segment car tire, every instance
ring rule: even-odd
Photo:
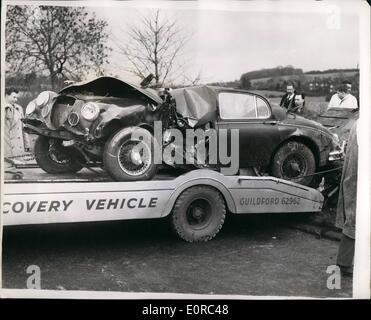
[[[219,191],[211,187],[205,186],[195,186],[184,191],[177,199],[173,209],[171,217],[172,227],[176,234],[182,239],[187,242],[205,242],[214,238],[221,229],[225,220],[226,210],[225,203],[223,198]]]
[[[314,155],[310,148],[306,145],[300,142],[294,141],[290,141],[283,144],[274,155],[271,167],[272,174],[273,176],[294,182],[305,185],[309,185],[313,179],[313,175],[316,171],[316,163]]]
[[[55,174],[70,173],[75,173],[82,169],[83,166],[77,161],[77,155],[74,155],[72,150],[62,146],[61,144],[61,140],[55,140],[54,152],[51,151],[50,143],[51,139],[47,137],[43,136],[38,136],[35,142],[34,150],[36,163],[47,173]],[[59,159],[62,155],[63,160]]]
[[[103,155],[103,162],[105,170],[109,173],[112,178],[117,181],[143,181],[150,180],[156,175],[158,165],[153,162],[153,151],[154,139],[152,134],[148,130],[141,128],[125,128],[114,134],[106,143]],[[150,152],[145,154],[145,161],[142,161],[142,155],[138,155],[134,148],[138,144],[139,140],[133,140],[132,137],[133,131],[137,129],[137,133],[147,137],[150,142],[150,146],[143,142],[143,152]],[[135,153],[139,158],[135,159],[130,155]],[[141,167],[141,162],[144,165]]]

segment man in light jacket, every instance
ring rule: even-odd
[[[23,132],[23,124],[21,120],[24,116],[23,110],[21,106],[17,104],[18,96],[18,90],[11,88],[6,88],[5,93],[5,108],[4,106],[5,114],[4,139],[4,155],[9,158],[24,155],[30,148],[29,142],[29,138],[27,134]]]
[[[340,85],[336,88],[337,92],[332,96],[328,106],[328,109],[337,108],[341,108],[351,110],[358,109],[358,105],[357,100],[350,92],[349,85],[345,83],[341,84],[343,85]]]

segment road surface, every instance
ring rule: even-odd
[[[39,265],[41,272],[41,288],[56,290],[94,290],[101,291],[179,293],[241,295],[264,295],[320,297],[352,297],[352,282],[350,278],[341,278],[341,289],[328,289],[326,284],[329,276],[326,272],[328,266],[335,264],[338,242],[326,239],[319,239],[314,236],[295,229],[292,225],[304,218],[291,214],[228,216],[222,231],[210,242],[198,244],[189,244],[178,239],[171,231],[167,219],[107,222],[76,224],[6,227],[3,236],[3,257],[2,266],[3,288],[26,288],[28,265]]]

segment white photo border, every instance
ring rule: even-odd
[[[353,279],[353,298],[364,299],[370,299],[370,224],[371,190],[370,186],[371,178],[370,168],[371,164],[370,144],[371,138],[370,90],[371,86],[370,47],[370,15],[371,11],[366,1],[353,0],[339,1],[325,0],[320,2],[316,1],[293,1],[288,0],[274,1],[257,0],[253,1],[209,1],[106,1],[20,1],[3,0],[1,6],[1,64],[2,68],[1,77],[1,105],[4,105],[5,89],[5,18],[7,5],[34,5],[73,6],[106,7],[165,8],[234,11],[245,11],[264,12],[268,11],[283,12],[296,12],[317,13],[327,15],[341,14],[343,12],[357,14],[359,18],[360,68],[360,103],[363,107],[360,113],[359,126],[359,156],[358,177],[356,246],[355,255],[355,267]],[[263,299],[314,299],[310,297],[304,297],[224,295],[210,295],[163,293],[133,293],[117,292],[83,291],[38,290],[22,289],[3,289],[0,282],[0,298],[29,298],[116,299]],[[1,180],[0,190],[2,196],[4,185],[4,172],[2,169],[0,174]],[[0,215],[0,240],[2,241],[3,232],[2,223],[2,215]],[[1,139],[1,155],[4,155],[4,147]],[[4,160],[1,156],[0,166],[4,169]],[[1,123],[4,123],[4,113],[1,111]],[[4,129],[1,124],[1,137],[4,135]]]

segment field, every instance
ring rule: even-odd
[[[321,73],[315,74],[306,74],[306,73],[298,75],[292,75],[276,76],[261,78],[254,79],[250,79],[251,84],[254,84],[258,82],[265,82],[271,79],[276,80],[281,79],[279,80],[292,81],[302,79],[306,81],[314,81],[315,79],[342,78],[347,77],[347,78],[356,76],[359,72],[360,71],[346,71],[342,72]]]
[[[303,116],[309,119],[313,120],[317,119],[318,115],[323,113],[327,110],[328,103],[325,96],[307,96],[305,99],[305,107],[303,112]],[[270,100],[271,104],[275,104],[279,105],[281,98],[284,93],[279,91],[257,90],[255,92],[264,96]]]
[[[328,104],[329,103],[325,101],[325,97],[323,96],[321,97],[306,97],[305,102],[305,106],[303,112],[303,116],[307,118],[312,120],[317,119],[318,115],[324,113],[324,112],[327,108]],[[280,100],[280,98],[272,98],[268,100],[270,100],[272,104],[273,103],[279,104]]]

